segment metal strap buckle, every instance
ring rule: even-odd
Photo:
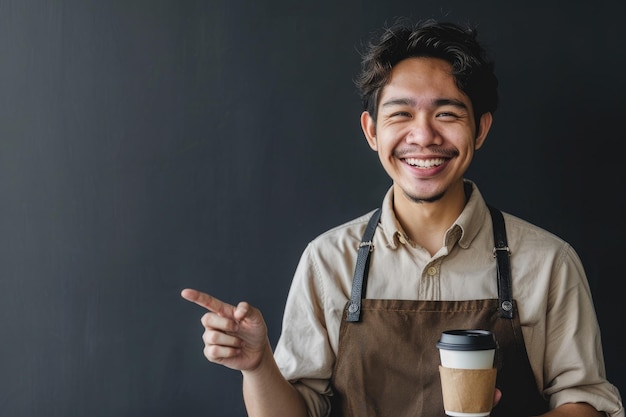
[[[372,252],[374,248],[372,241],[367,241],[365,242],[360,242],[358,246],[359,249],[363,248],[361,247],[369,246],[369,252]]]
[[[506,251],[510,257],[511,252],[508,246],[504,247],[494,247],[493,250],[493,257],[496,257],[497,255],[497,251]]]

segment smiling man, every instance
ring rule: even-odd
[[[273,353],[261,312],[244,301],[234,307],[197,290],[184,289],[181,296],[209,310],[202,318],[206,359],[243,372],[244,398],[249,416],[431,417],[444,415],[438,369],[439,359],[436,343],[442,330],[468,328],[490,329],[498,340],[497,377],[492,416],[596,416],[625,417],[620,394],[606,378],[600,332],[585,272],[577,254],[567,242],[545,230],[488,205],[475,183],[464,177],[475,155],[487,138],[498,102],[497,81],[493,68],[473,29],[429,20],[417,24],[401,21],[384,29],[363,54],[362,71],[357,81],[365,107],[360,119],[364,135],[393,183],[377,209],[322,234],[309,242],[298,265],[286,303],[282,333]]]
[[[484,143],[492,121],[492,114],[488,112],[481,114],[477,126],[475,122],[470,98],[457,88],[449,63],[443,59],[428,57],[410,57],[396,64],[390,74],[388,83],[381,92],[378,113],[363,112],[361,119],[363,130],[371,148],[377,152],[384,168],[393,181],[394,200],[393,205],[396,216],[411,241],[427,249],[433,255],[441,246],[443,235],[461,212],[466,202],[463,180],[463,175],[470,165],[474,152]],[[430,203],[416,206],[415,203]]]

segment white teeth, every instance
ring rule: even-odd
[[[405,160],[409,165],[416,166],[422,168],[428,168],[441,165],[444,161],[444,159],[442,158],[428,159],[406,158]]]

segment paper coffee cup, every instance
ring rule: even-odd
[[[440,354],[441,362],[440,371],[444,409],[447,415],[455,417],[475,417],[488,416],[492,408],[495,388],[496,370],[493,365],[496,347],[496,342],[492,333],[486,330],[464,329],[460,330],[451,330],[443,332],[437,344]]]

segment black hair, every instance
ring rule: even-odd
[[[451,64],[452,71],[457,87],[467,95],[471,101],[477,127],[482,114],[496,111],[498,104],[498,81],[494,71],[494,64],[483,47],[478,41],[476,28],[469,26],[465,27],[449,22],[439,22],[433,19],[429,19],[414,23],[404,18],[399,18],[390,26],[382,28],[382,33],[368,43],[364,52],[362,52],[361,71],[355,83],[360,92],[364,110],[368,111],[376,123],[380,92],[389,81],[390,73],[395,65],[406,58],[415,57],[430,57],[443,59]]]

